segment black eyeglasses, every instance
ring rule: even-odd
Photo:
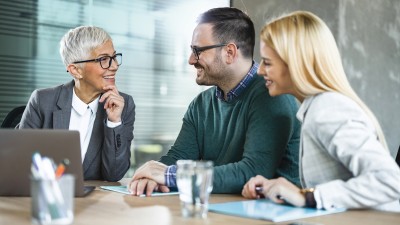
[[[226,44],[218,44],[214,45],[205,46],[201,47],[193,46],[192,45],[190,46],[194,55],[197,61],[198,60],[199,60],[200,53],[206,50],[214,48],[222,47],[228,45]]]
[[[113,56],[103,56],[99,58],[95,59],[72,62],[74,63],[78,63],[93,62],[99,62],[101,66],[103,69],[107,69],[110,68],[113,59],[117,64],[119,67],[122,63],[122,53],[118,53]]]

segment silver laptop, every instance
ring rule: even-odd
[[[79,131],[38,129],[26,129],[22,130],[14,129],[0,129],[0,196],[30,196],[30,183],[32,156],[33,152],[38,152],[42,155],[53,159],[55,163],[59,163],[64,159],[68,159],[70,163],[65,172],[75,176],[75,197],[82,197],[86,195],[94,189],[94,187],[85,187],[84,185],[79,133]]]

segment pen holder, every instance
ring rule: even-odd
[[[38,179],[31,177],[31,181],[32,213],[32,223],[37,224],[71,224],[73,221],[73,211],[75,179],[73,175],[67,174],[58,179]]]

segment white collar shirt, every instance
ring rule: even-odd
[[[88,104],[84,103],[76,94],[74,89],[73,94],[71,114],[69,126],[69,130],[75,130],[79,131],[80,135],[81,153],[82,162],[83,162],[88,149],[89,144],[91,135],[93,130],[93,127],[99,102],[99,97]]]

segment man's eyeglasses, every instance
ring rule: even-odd
[[[190,46],[194,55],[197,61],[198,60],[199,60],[200,53],[206,50],[208,50],[214,48],[222,47],[228,45],[226,44],[217,44],[215,45],[204,46],[202,47],[192,46],[192,45]]]
[[[113,59],[117,64],[119,67],[122,63],[122,53],[118,53],[113,56],[103,56],[99,58],[95,59],[72,62],[74,63],[78,63],[93,62],[99,62],[101,66],[103,69],[107,69],[110,68]]]

